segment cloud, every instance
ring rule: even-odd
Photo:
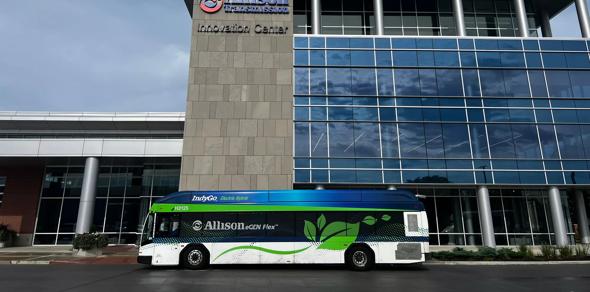
[[[191,29],[191,21],[183,1],[144,0],[140,1],[118,0],[84,1],[64,0],[48,1],[20,0],[16,1],[1,1],[0,6],[0,34],[3,44],[0,48],[0,110],[89,111],[184,111],[186,98]]]
[[[87,111],[185,111],[191,31],[191,21],[183,1],[179,0],[102,0],[98,1],[82,0],[56,0],[50,1],[28,0],[0,1],[0,110]],[[554,36],[580,36],[575,8],[573,4],[552,20]]]

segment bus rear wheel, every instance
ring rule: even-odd
[[[347,264],[352,270],[361,271],[365,271],[370,270],[373,266],[375,261],[374,258],[374,254],[370,248],[362,245],[353,246],[347,250],[345,256],[345,260]]]
[[[183,267],[189,269],[203,269],[207,267],[209,263],[209,254],[205,247],[201,246],[190,246],[185,248],[181,254],[181,258],[180,261]]]

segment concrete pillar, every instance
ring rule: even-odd
[[[569,243],[567,236],[567,232],[565,220],[562,207],[560,191],[557,187],[553,186],[549,190],[548,196],[553,224],[556,241],[556,246],[567,246]]]
[[[312,30],[312,34],[317,35],[321,34],[321,4],[320,0],[311,0],[312,2],[311,15],[312,13],[311,22]]]
[[[550,17],[546,10],[541,10],[540,12],[541,24],[541,28],[543,37],[552,37],[552,31],[550,21]]]
[[[383,0],[373,0],[374,6],[374,12],[376,31],[376,35],[384,35],[383,11]]]
[[[485,186],[479,186],[477,192],[477,201],[479,212],[479,219],[481,227],[482,235],[482,241],[484,246],[491,247],[496,247],[493,222],[492,218],[492,214],[488,188]]]
[[[464,15],[464,12],[462,0],[453,0],[452,3],[454,17],[456,22],[457,30],[457,35],[461,37],[463,37],[467,35],[466,31]]]
[[[586,244],[590,244],[590,237],[589,224],[585,205],[584,194],[581,190],[577,190],[575,194],[576,207],[578,220],[578,229],[580,233],[580,239],[581,243]]]
[[[523,0],[514,0],[515,14],[516,12],[518,26],[521,38],[522,37],[529,37],[529,32],[528,23],[525,5]]]
[[[582,35],[582,37],[586,38],[590,38],[590,19],[586,2],[586,0],[575,0],[575,2],[578,18],[580,24],[580,28]]]
[[[94,157],[86,157],[81,193],[76,228],[76,234],[88,233],[92,224],[96,192],[96,187],[99,169],[99,160]]]

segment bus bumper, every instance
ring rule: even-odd
[[[137,258],[137,262],[140,264],[152,265],[152,256],[138,256]]]

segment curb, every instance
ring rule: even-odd
[[[508,266],[531,265],[586,265],[590,264],[590,261],[442,261],[438,262],[427,262],[423,265],[434,265],[432,266],[441,265],[445,265],[468,266]]]
[[[9,263],[7,264],[20,265],[46,265],[50,264],[50,261],[37,261],[17,260],[13,260],[11,261],[5,261]]]

